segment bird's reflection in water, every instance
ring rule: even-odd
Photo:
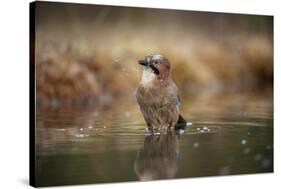
[[[165,179],[174,178],[176,174],[177,170],[177,163],[179,156],[179,152],[178,135],[173,132],[169,132],[169,133],[156,136],[157,135],[151,135],[146,137],[144,143],[143,147],[138,153],[137,157],[135,161],[135,172],[138,178],[143,181],[148,180],[161,179]]]

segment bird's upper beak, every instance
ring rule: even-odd
[[[149,64],[147,60],[138,60],[138,63],[144,66],[148,66]]]
[[[142,65],[143,66],[149,66],[153,71],[156,75],[159,75],[160,73],[158,69],[152,64],[150,64],[146,59],[144,60],[138,60],[138,63]]]

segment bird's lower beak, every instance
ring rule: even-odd
[[[138,63],[144,66],[148,66],[148,62],[145,60],[138,60]]]

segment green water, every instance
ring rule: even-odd
[[[106,105],[101,105],[85,109],[78,108],[53,110],[38,108],[37,114],[36,143],[36,183],[40,186],[82,184],[146,180],[182,178],[238,174],[273,172],[273,114],[272,95],[250,95],[236,95],[205,97],[200,97],[183,101],[181,110],[183,115],[193,123],[182,135],[174,133],[151,136],[146,134],[144,121],[134,98],[128,98],[112,102]]]

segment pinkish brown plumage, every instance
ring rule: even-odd
[[[179,111],[179,96],[177,87],[172,80],[171,75],[171,66],[169,60],[163,56],[158,54],[151,54],[146,56],[144,60],[139,60],[139,64],[143,65],[144,67],[142,76],[141,81],[136,93],[136,97],[141,111],[147,124],[149,129],[160,128],[170,128],[175,126],[178,122],[185,123],[185,120],[180,116]]]

